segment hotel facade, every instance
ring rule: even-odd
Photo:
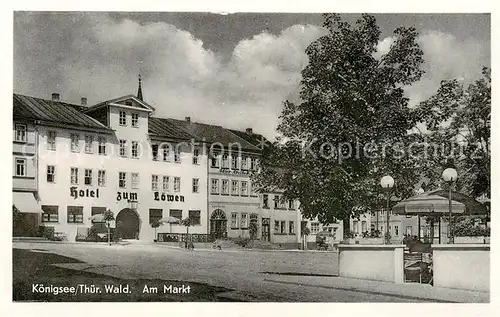
[[[143,100],[140,82],[138,95],[129,95],[88,106],[84,97],[79,105],[62,102],[58,94],[53,94],[51,100],[13,94],[13,204],[24,217],[23,225],[14,234],[35,234],[37,226],[52,227],[54,231],[72,241],[85,238],[95,223],[92,217],[110,209],[116,218],[111,224],[119,238],[166,242],[179,241],[188,228],[178,224],[165,224],[153,229],[153,224],[163,218],[190,219],[189,233],[196,237],[196,241],[207,242],[217,238],[249,237],[249,223],[256,222],[258,230],[257,239],[296,249],[301,243],[301,228],[304,224],[296,201],[284,201],[280,193],[258,193],[252,183],[251,174],[257,172],[263,137],[249,129],[242,131],[229,130],[219,126],[193,122],[188,118],[181,120],[153,116],[155,109]]]

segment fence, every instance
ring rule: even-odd
[[[189,240],[193,242],[194,243],[211,243],[215,241],[216,240],[215,236],[214,236],[207,234],[196,234],[176,233],[158,233],[158,242],[183,242],[188,241],[188,236],[189,236]]]

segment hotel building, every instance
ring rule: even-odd
[[[261,149],[256,141],[263,136],[250,131],[236,131],[217,126],[183,120],[155,117],[154,108],[143,100],[140,82],[137,95],[128,95],[88,106],[85,97],[79,105],[62,102],[58,94],[53,94],[51,100],[13,94],[13,203],[25,218],[16,235],[33,234],[38,226],[52,227],[70,241],[84,238],[95,224],[91,217],[110,209],[116,218],[111,224],[120,238],[127,239],[178,241],[187,228],[177,224],[166,224],[155,229],[151,225],[163,217],[190,218],[192,225],[188,231],[202,241],[217,238],[249,237],[248,227],[251,222],[257,222],[259,239],[297,249],[300,238],[301,218],[297,202],[285,202],[279,193],[258,194],[251,181],[251,174],[257,172]]]

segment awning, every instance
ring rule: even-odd
[[[42,213],[41,207],[36,200],[33,193],[29,192],[13,192],[13,205],[15,205],[18,210],[22,213]]]

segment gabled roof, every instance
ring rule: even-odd
[[[111,130],[93,118],[90,117],[79,111],[80,106],[62,102],[42,99],[18,94],[13,94],[13,117],[26,119],[37,120],[41,121],[41,123],[50,123],[67,124],[73,126],[112,131]]]
[[[195,138],[196,140],[196,136],[192,135],[180,127],[173,123],[169,119],[154,117],[149,117],[148,126],[148,133],[152,136],[167,138],[189,140]]]
[[[128,95],[109,100],[104,101],[92,106],[85,109],[84,112],[89,112],[110,104],[119,104],[124,105],[121,102],[132,99],[133,101],[141,106],[139,109],[143,109],[141,110],[152,112],[156,109],[144,101],[135,96],[135,95],[130,94]]]
[[[228,147],[231,144],[238,144],[242,149],[252,151],[259,151],[259,149],[255,146],[226,129],[221,126],[207,124],[195,122],[189,122],[181,120],[173,119],[166,119],[171,121],[175,125],[183,128],[187,132],[195,136],[199,140],[205,141],[209,143],[221,143],[224,147]]]

